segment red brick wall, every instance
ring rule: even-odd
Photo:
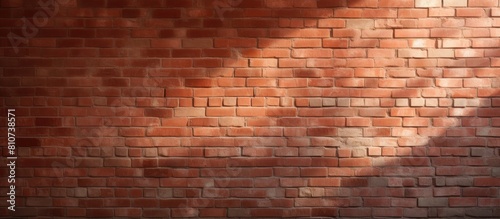
[[[42,6],[35,0],[1,0],[0,5],[0,88],[2,147],[6,156],[7,109],[16,108],[17,161],[16,168],[16,212],[9,211],[3,199],[0,214],[23,218],[35,216],[144,218],[153,217],[369,217],[500,217],[500,13],[499,0],[110,0],[41,0]],[[6,160],[2,158],[2,200],[8,191]]]

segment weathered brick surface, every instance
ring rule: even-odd
[[[0,216],[7,218],[90,218],[165,218],[188,217],[199,218],[358,217],[442,217],[500,217],[500,164],[500,11],[497,0],[47,0],[1,0],[0,5],[0,64],[1,146],[6,147],[6,110],[16,108],[17,126],[16,212],[7,211],[7,202],[1,201]],[[3,166],[0,194],[7,194],[7,169]]]

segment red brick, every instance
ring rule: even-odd
[[[332,52],[331,50],[323,49],[296,49],[292,50],[292,57],[301,58],[308,58],[312,57],[323,58],[327,58],[332,57]]]
[[[265,116],[266,114],[266,110],[263,108],[238,108],[237,111],[237,115],[240,116]]]
[[[341,180],[338,178],[313,178],[309,180],[309,186],[313,186],[314,187],[318,186],[323,187],[336,187],[340,186]]]
[[[226,108],[227,107],[211,107],[206,109],[206,115],[209,116],[217,117],[230,116],[235,116],[235,114],[236,110],[234,108],[230,107]]]
[[[428,126],[430,124],[430,120],[429,119],[421,118],[404,118],[403,121],[403,126]]]
[[[410,117],[415,116],[415,109],[407,108],[400,108],[398,109],[394,108],[396,109],[391,109],[390,115],[392,116],[401,117]]]
[[[392,91],[392,97],[396,98],[409,97],[419,97],[420,95],[420,90],[416,89],[407,89],[403,90],[396,90]]]
[[[477,198],[466,198],[452,197],[450,198],[449,199],[449,205],[453,207],[458,207],[473,206],[477,206]]]
[[[367,166],[371,166],[372,162],[371,163],[371,159],[367,158],[344,158],[339,160],[339,166],[356,167]]]
[[[113,217],[114,213],[115,212],[111,209],[92,209],[90,208],[86,210],[86,216],[93,217]]]
[[[339,210],[339,215],[342,217],[365,217],[371,214],[371,209],[367,208],[343,208]]]
[[[199,216],[202,217],[225,217],[227,216],[226,211],[226,209],[222,208],[208,208],[204,209],[200,209],[199,212]]]
[[[254,92],[252,89],[248,88],[232,88],[230,89],[226,89],[224,93],[226,97],[238,97],[249,96],[253,96]],[[224,96],[222,95],[217,95],[220,96]]]
[[[459,38],[463,37],[462,32],[462,31],[458,29],[445,28],[442,28],[438,29],[432,29],[430,35],[432,37],[438,37],[455,38]]]
[[[360,77],[362,78],[367,77],[385,77],[386,73],[384,69],[375,68],[367,69],[361,68],[357,68],[359,69],[355,69],[355,77]]]
[[[308,128],[308,132],[307,130],[308,135],[313,136],[336,136],[337,134],[337,129],[335,128]]]
[[[40,126],[62,126],[62,119],[60,118],[36,118],[35,121],[35,125]]]
[[[176,209],[172,209],[172,216],[175,217],[196,217],[199,213],[200,212],[196,209],[190,208],[174,208]]]
[[[435,67],[439,64],[438,63],[436,59],[411,59],[409,63],[409,66],[412,67]]]
[[[364,11],[363,9],[362,16],[364,17],[383,18],[393,18],[397,17],[397,14],[395,10],[379,9],[365,9]]]
[[[456,89],[451,92],[451,97],[456,98],[469,98],[476,97],[477,95],[477,90],[473,89]]]
[[[418,205],[419,207],[434,206],[447,206],[448,204],[448,200],[445,198],[419,198],[418,201]]]
[[[402,122],[403,121],[399,118],[376,118],[372,119],[373,126],[383,126],[388,127],[397,126],[401,126]]]
[[[296,109],[294,108],[267,108],[266,111],[266,115],[268,116],[275,117],[273,116],[282,117],[286,117],[284,116],[292,117],[296,115]]]
[[[420,116],[427,117],[440,117],[447,116],[448,112],[448,110],[446,109],[439,109],[425,108],[421,108],[423,109],[418,109],[418,112]]]
[[[457,8],[456,11],[456,16],[461,17],[482,17],[486,14],[484,10],[479,8]]]
[[[407,86],[410,87],[432,87],[433,85],[433,81],[432,79],[420,78],[417,78],[413,79],[408,79],[407,82]]]
[[[326,7],[333,7],[346,6],[345,2],[341,1],[336,2],[332,2],[327,0],[320,0],[317,2],[317,6],[321,8]]]
[[[215,128],[209,128],[203,127],[205,128],[193,128],[193,135],[196,136],[220,136],[225,134],[223,133],[225,133],[223,129]]]
[[[370,119],[366,118],[347,118],[347,126],[356,126],[360,127],[367,126],[371,126],[371,122]]]
[[[494,0],[486,0],[482,1],[478,0],[469,0],[469,6],[472,7],[487,7],[498,6],[498,2]]]
[[[397,29],[396,31],[395,29],[394,36],[397,38],[425,38],[430,36],[430,32],[429,30],[415,29]]]
[[[346,57],[366,57],[366,50],[362,49],[338,49],[334,50],[334,56],[337,57],[341,57],[345,58]]]
[[[383,0],[379,1],[379,7],[414,7],[414,0],[405,0],[401,1],[391,0]]]
[[[190,129],[182,128],[151,128],[147,130],[147,135],[150,136],[189,136],[191,135],[191,131]]]
[[[336,86],[339,87],[364,87],[364,80],[362,79],[347,78],[345,79],[340,79],[336,80]]]

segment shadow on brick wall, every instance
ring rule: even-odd
[[[31,1],[2,1],[0,35],[2,75],[0,92],[3,108],[16,108],[18,157],[16,175],[16,213],[12,214],[4,208],[1,214],[25,217],[229,217],[499,217],[499,150],[500,142],[498,53],[492,35],[483,36],[484,27],[470,26],[455,28],[463,19],[431,15],[432,8],[414,8],[414,1],[326,1],[266,1],[262,0],[224,1],[139,1],[129,0],[85,1],[66,1],[43,26],[29,28],[37,33],[30,37],[23,33],[24,17],[31,18],[44,8],[34,8]],[[29,41],[14,48],[7,37],[11,32]],[[449,8],[435,8],[435,13],[449,12]],[[1,180],[2,192],[6,193],[7,181]],[[4,167],[2,177],[10,175]]]

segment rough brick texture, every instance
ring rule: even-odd
[[[0,200],[1,216],[23,218],[35,217],[162,218],[191,217],[197,218],[318,217],[433,217],[500,217],[500,8],[497,0],[42,0],[1,0],[0,5],[0,60],[1,146],[6,147],[6,113],[8,108],[16,108],[17,128],[16,212],[8,212],[5,200]],[[5,198],[8,172],[3,158],[0,194]]]

